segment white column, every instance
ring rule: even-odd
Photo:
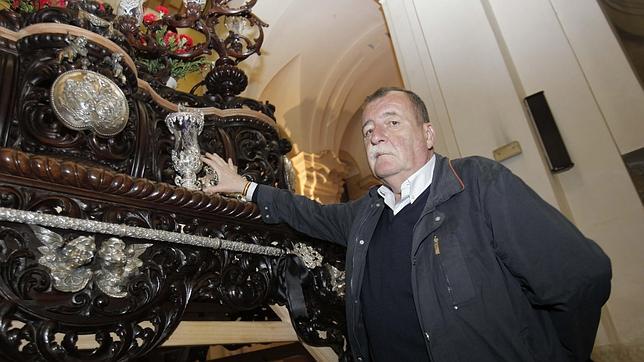
[[[597,241],[609,255],[613,263],[613,291],[600,330],[599,344],[618,342],[643,345],[644,309],[640,307],[643,299],[644,257],[644,209],[621,159],[621,154],[644,146],[644,93],[638,84],[596,2],[583,0],[465,0],[455,1],[433,0],[381,0],[405,83],[407,87],[420,93],[433,109],[434,120],[447,135],[439,150],[449,154],[490,156],[493,149],[514,140],[521,142],[523,154],[503,162],[547,200],[564,212],[589,237]],[[562,136],[575,166],[562,174],[551,175],[544,161],[541,148],[522,101],[525,96],[541,90],[545,93]]]

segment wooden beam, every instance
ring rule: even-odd
[[[199,345],[236,344],[298,341],[298,338],[290,323],[269,321],[267,322],[248,322],[242,321],[232,322],[210,321],[185,321],[180,323],[178,327],[172,335],[162,346]]]
[[[302,342],[302,344],[313,357],[319,362],[337,362],[339,359],[338,355],[329,347],[314,347]],[[273,311],[282,321],[290,324],[290,313],[286,307],[274,304],[270,306]]]
[[[268,343],[273,342],[295,342],[299,341],[290,321],[290,315],[286,307],[271,304],[272,309],[282,321],[182,321],[177,328],[163,346],[186,346],[232,344]],[[302,344],[315,359],[320,362],[338,362],[338,357],[330,347],[313,347],[302,342]],[[91,349],[99,347],[91,335],[80,335],[77,344],[78,349]],[[141,327],[153,327],[147,322],[143,322]]]
[[[274,342],[294,342],[299,340],[290,323],[271,321],[265,322],[259,321],[255,322],[235,321],[230,322],[216,321],[182,321],[163,346],[193,346],[202,345],[235,344],[265,343]],[[93,349],[99,347],[93,335],[79,335],[77,345],[78,349]],[[116,340],[119,337],[113,336]],[[142,327],[147,327],[143,323]]]

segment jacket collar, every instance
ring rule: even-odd
[[[436,162],[433,175],[431,190],[425,207],[423,211],[423,214],[433,211],[436,206],[446,201],[456,194],[464,190],[465,187],[460,176],[453,167],[450,159],[435,152]],[[378,192],[378,186],[373,186],[369,191],[370,198],[374,200],[381,197]]]
[[[422,214],[433,211],[436,206],[446,201],[456,194],[457,194],[464,190],[465,186],[461,178],[452,165],[451,160],[441,155],[437,154],[436,164],[432,184],[432,188],[425,207]]]

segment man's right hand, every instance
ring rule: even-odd
[[[218,154],[205,153],[205,155],[201,156],[201,160],[213,169],[217,174],[219,181],[217,185],[204,188],[203,191],[208,194],[215,193],[241,193],[246,182],[246,179],[237,173],[237,168],[233,163],[232,159],[228,158],[228,162],[224,161]]]

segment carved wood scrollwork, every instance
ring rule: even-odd
[[[129,119],[124,130],[114,136],[108,137],[99,136],[88,130],[78,131],[66,127],[56,117],[49,102],[51,85],[58,76],[66,71],[83,67],[80,56],[71,62],[59,62],[56,53],[68,45],[64,34],[39,34],[22,38],[16,45],[21,59],[20,77],[16,87],[19,91],[15,118],[21,121],[5,123],[3,132],[8,136],[3,145],[17,147],[26,152],[50,155],[87,164],[99,166],[134,176],[172,183],[175,175],[169,157],[174,141],[163,121],[168,111],[154,105],[149,96],[136,88],[134,75],[128,67],[124,70],[129,82],[121,88],[128,97]],[[217,153],[227,158],[233,158],[241,171],[257,182],[287,188],[282,157],[290,151],[291,145],[287,140],[280,138],[275,127],[250,117],[238,116],[223,117],[212,115],[206,117],[206,125],[199,139],[203,151]],[[98,45],[88,41],[88,60],[92,70],[112,78],[110,65],[102,61],[112,53]],[[169,100],[199,107],[212,106],[207,97],[198,97],[188,94],[173,93],[168,95]],[[250,100],[239,100],[238,106],[261,110],[272,116],[273,108],[267,104],[252,105]]]
[[[208,262],[209,255],[196,253],[188,248],[154,245],[142,257],[145,261],[138,275],[132,278],[128,284],[128,297],[121,299],[110,298],[93,284],[76,293],[62,293],[53,289],[51,275],[47,268],[38,263],[38,253],[33,250],[38,244],[26,226],[1,223],[0,230],[3,242],[0,284],[3,300],[0,305],[0,355],[9,360],[76,360],[99,360],[110,361],[141,356],[160,344],[178,324],[189,299],[191,280],[196,277],[197,266]],[[75,346],[80,335],[92,336],[98,347],[89,351],[78,351]]]
[[[278,288],[277,258],[252,254],[154,242],[140,257],[143,263],[139,271],[127,284],[128,295],[123,298],[113,298],[105,294],[93,279],[83,289],[73,293],[63,293],[55,289],[48,269],[38,263],[40,243],[26,225],[1,222],[0,228],[0,296],[2,313],[0,317],[0,349],[6,358],[61,360],[108,360],[129,359],[144,355],[164,341],[181,319],[189,301],[209,303],[213,311],[222,307],[231,318],[241,315],[229,312],[255,311],[268,304],[286,302],[276,292]],[[178,213],[176,206],[164,206],[161,202],[156,209],[137,206],[155,193],[152,186],[134,182],[125,176],[111,175],[103,170],[83,168],[77,165],[62,173],[60,162],[46,157],[28,156],[14,150],[0,151],[0,178],[5,205],[17,208],[59,215],[214,237],[260,245],[268,245],[290,250],[304,238],[282,227],[269,227],[255,221],[254,217],[244,219],[222,217],[236,208],[223,207],[204,214],[190,213],[207,204],[180,203],[182,212]],[[308,240],[322,256],[323,263],[308,271],[311,276],[304,285],[309,320],[294,325],[301,338],[313,345],[331,345],[339,353],[343,353],[344,342],[343,301],[335,286],[337,279],[329,274],[330,267],[342,268],[343,252],[341,248]],[[71,187],[75,185],[109,190],[118,194],[132,195],[129,203],[96,199],[100,192],[74,196]],[[20,176],[25,180],[47,180],[49,185],[59,183],[63,185],[59,191],[40,189],[24,185],[12,184],[15,180],[2,175]],[[74,346],[79,335],[98,341],[97,349],[90,355],[75,350]],[[172,188],[160,199],[195,199],[180,196],[185,190]],[[54,229],[68,241],[86,233]],[[98,249],[111,236],[94,234]],[[123,237],[125,244],[141,244],[149,241]],[[105,182],[85,183],[88,178]],[[56,320],[53,325],[46,320]]]
[[[130,117],[125,129],[113,137],[101,137],[90,131],[76,131],[66,127],[56,118],[50,103],[50,92],[52,83],[59,75],[68,70],[82,68],[82,60],[79,56],[72,62],[59,63],[55,53],[67,46],[64,34],[40,34],[21,39],[16,46],[21,56],[21,78],[19,82],[20,95],[18,101],[17,118],[21,120],[18,132],[9,131],[11,135],[19,135],[16,139],[7,139],[7,144],[17,145],[23,150],[31,153],[50,154],[71,159],[76,159],[108,167],[119,172],[129,173],[132,167],[132,160],[137,140],[138,112],[130,112]],[[97,65],[95,70],[110,77],[111,68],[102,61],[111,54],[105,49],[91,42],[87,44],[88,53],[86,61]],[[130,80],[124,90],[125,94],[132,94],[135,76],[127,69],[126,74]],[[128,101],[130,109],[137,109],[137,103]]]
[[[133,65],[122,68],[125,82],[114,74],[114,63],[104,62],[113,55],[104,42],[88,41],[86,57],[58,59],[59,52],[69,45],[65,32],[24,35],[16,43],[0,37],[0,90],[0,158],[0,207],[201,236],[212,237],[293,251],[299,242],[316,249],[320,265],[309,266],[302,284],[309,319],[294,324],[299,337],[311,345],[330,345],[339,355],[345,353],[343,299],[343,249],[300,235],[284,225],[264,225],[255,204],[171,186],[175,175],[169,158],[175,142],[163,121],[168,112],[148,88],[140,88]],[[55,283],[74,273],[52,272],[56,261],[40,262],[46,253],[54,254],[54,248],[42,249],[43,243],[28,225],[0,220],[0,360],[69,361],[125,361],[142,357],[163,343],[184,316],[190,302],[206,304],[220,319],[233,320],[237,318],[268,319],[267,304],[287,304],[281,290],[278,257],[123,237],[119,239],[126,246],[153,244],[139,249],[141,263],[116,286],[102,283],[101,274],[108,266],[100,248],[109,249],[111,235],[51,227],[62,239],[61,247],[77,245],[71,242],[82,237],[93,238],[92,254],[82,261],[84,279],[65,292]],[[199,139],[202,150],[233,159],[241,172],[259,183],[288,188],[283,156],[291,150],[290,141],[281,138],[274,123],[274,106],[238,96],[198,95],[176,92],[153,83],[154,90],[168,101],[196,107],[216,107],[218,111],[206,115],[204,130]],[[113,137],[100,137],[90,131],[75,131],[62,125],[50,108],[50,89],[55,79],[66,71],[86,67],[113,80],[127,96],[130,113],[125,129]],[[89,22],[64,9],[47,8],[23,19],[0,10],[0,25],[16,30],[33,23],[54,22],[93,29]],[[78,339],[94,340],[95,349],[78,350]],[[92,29],[128,49],[118,37]]]
[[[142,356],[163,342],[180,321],[189,300],[210,301],[214,309],[223,305],[229,310],[248,311],[276,301],[274,293],[276,283],[275,258],[251,254],[161,243],[153,243],[140,257],[142,264],[137,273],[127,282],[127,295],[123,298],[112,298],[96,285],[98,281],[95,277],[81,290],[69,294],[56,290],[50,269],[38,262],[43,253],[37,249],[43,246],[27,225],[0,222],[0,357],[11,360],[26,359],[102,361],[127,360]],[[181,229],[185,232],[269,245],[278,243],[278,236],[269,232],[260,232],[233,224],[183,217],[177,220],[175,215],[146,209],[141,209],[54,194],[46,191],[36,191],[22,187],[6,187],[2,190],[12,195],[12,200],[35,200],[21,203],[25,207],[43,212],[174,231]],[[80,334],[97,341],[97,348],[90,352],[78,352],[75,347]],[[68,243],[84,233],[55,229]],[[98,249],[105,243],[109,235],[94,235]],[[148,241],[123,237],[126,244],[140,244]],[[93,261],[85,265],[96,273],[97,263]]]

